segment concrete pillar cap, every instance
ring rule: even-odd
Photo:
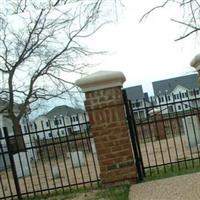
[[[109,88],[120,86],[122,86],[126,79],[123,73],[119,71],[99,71],[95,73],[94,73],[83,78],[79,79],[74,83],[81,88],[83,92],[87,92],[92,91]]]
[[[200,54],[197,54],[192,60],[190,64],[190,65],[196,69],[198,72],[200,69]]]

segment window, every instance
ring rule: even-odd
[[[181,110],[181,106],[179,104],[178,106],[178,110]]]
[[[49,137],[52,137],[52,133],[49,133]]]
[[[190,95],[193,96],[194,96],[194,91],[190,91]]]
[[[62,122],[62,121],[63,120],[59,119],[59,123],[61,126]]]
[[[173,96],[174,100],[179,99],[180,99],[180,95],[178,94],[173,94]]]
[[[136,107],[140,107],[140,102],[137,102],[135,103]]]
[[[169,101],[171,100],[171,96],[168,95],[167,98],[168,102]]]
[[[77,122],[78,120],[78,116],[72,116],[72,122]]]
[[[27,127],[25,125],[24,128],[25,133],[27,133]]]
[[[49,127],[49,122],[47,120],[46,125],[46,127]]]
[[[67,129],[69,134],[73,133],[72,132],[72,128],[69,128]]]
[[[173,106],[169,106],[168,109],[169,113],[175,112],[173,110]]]
[[[56,125],[58,125],[58,120],[56,118],[54,121],[54,125],[58,126]]]
[[[64,135],[65,134],[64,130],[61,130],[61,134]]]
[[[133,107],[137,107],[136,108],[140,107],[140,102],[135,102],[137,103],[133,103]]]
[[[188,106],[189,105],[185,104],[185,108],[188,108]]]
[[[159,103],[164,102],[164,97],[162,96],[163,97],[158,97],[159,101]]]
[[[196,95],[199,95],[199,90],[196,90]]]

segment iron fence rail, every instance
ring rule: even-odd
[[[93,137],[90,131],[88,119],[86,113],[85,113],[80,120],[77,114],[76,123],[70,117],[70,123],[66,124],[66,120],[62,117],[59,118],[60,124],[53,125],[51,121],[48,121],[48,128],[45,126],[47,122],[41,121],[39,125],[34,125],[26,124],[26,132],[23,132],[23,136],[25,144],[25,148],[23,152],[18,152],[14,151],[12,142],[15,141],[15,148],[19,149],[18,139],[21,135],[13,134],[5,127],[1,129],[0,148],[0,199],[20,199],[26,197],[35,196],[39,194],[51,193],[53,191],[63,190],[67,188],[70,190],[80,187],[92,187],[99,183],[99,169]]]
[[[173,93],[171,98],[166,95],[162,96],[158,96],[155,98],[150,98],[148,102],[146,99],[134,102],[128,101],[130,112],[134,118],[134,122],[136,127],[135,131],[139,139],[139,144],[142,157],[142,161],[146,176],[157,173],[159,174],[161,170],[165,172],[169,170],[173,171],[174,169],[179,170],[186,169],[190,167],[194,168],[200,166],[200,97],[194,89],[192,98],[188,92],[184,97],[180,92],[178,97],[174,98]]]

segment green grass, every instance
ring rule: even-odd
[[[164,178],[181,175],[192,173],[200,172],[200,162],[199,160],[195,160],[191,161],[191,160],[189,161],[180,161],[182,162],[166,165],[165,167],[163,166],[157,168],[155,167],[150,170],[150,169],[146,171],[146,176],[144,179],[144,181],[149,181]]]
[[[107,189],[103,189],[97,192],[95,196],[87,199],[88,200],[105,200],[103,199],[108,200],[128,200],[129,190],[129,185],[123,185],[125,186],[112,187]]]
[[[75,190],[76,189],[69,191],[70,190],[56,192],[52,192],[51,194],[40,195],[33,197],[25,198],[25,200],[59,200],[76,199],[76,197],[77,197],[84,194],[85,199],[90,200],[128,200],[129,188],[129,186],[128,185],[124,185],[122,186],[114,187],[110,187],[106,189],[104,188],[97,187],[92,190],[93,189],[86,189],[82,188]]]

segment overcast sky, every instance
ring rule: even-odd
[[[190,66],[190,62],[195,55],[199,52],[199,47],[200,43],[196,35],[193,36],[178,42],[173,41],[176,39],[184,32],[184,28],[170,20],[170,18],[181,19],[182,17],[181,9],[169,6],[164,9],[157,10],[141,23],[139,23],[139,20],[143,14],[154,6],[159,4],[160,0],[138,0],[140,1],[132,0],[123,0],[125,7],[122,12],[118,11],[118,21],[113,24],[108,24],[88,40],[86,40],[86,45],[95,50],[105,50],[109,52],[107,55],[103,56],[93,57],[90,61],[93,63],[101,63],[97,66],[92,68],[87,72],[92,73],[101,70],[109,70],[122,71],[125,75],[127,79],[123,87],[128,87],[142,84],[144,92],[149,92],[149,95],[153,95],[151,82],[155,81],[193,73],[194,71]],[[53,107],[59,104],[65,104],[61,101],[53,101],[48,104],[48,110]],[[71,77],[75,81],[78,77]]]
[[[88,44],[94,48],[101,49],[109,51],[109,54],[100,58],[93,60],[93,62],[100,62],[100,65],[91,69],[90,73],[100,70],[118,70],[123,72],[126,76],[127,80],[124,86],[127,87],[142,84],[145,92],[148,91],[152,95],[152,87],[151,82],[153,81],[160,80],[177,76],[190,74],[193,70],[189,65],[191,60],[199,51],[199,41],[197,40],[195,35],[184,40],[177,42],[173,41],[183,33],[184,28],[170,20],[170,18],[181,19],[182,17],[181,9],[170,6],[166,7],[165,9],[157,10],[141,23],[139,23],[139,20],[143,14],[155,5],[163,1],[147,0],[149,1],[142,0],[138,1],[134,0],[123,0],[125,7],[122,14],[118,15],[118,22],[114,24],[106,26],[96,34]]]

